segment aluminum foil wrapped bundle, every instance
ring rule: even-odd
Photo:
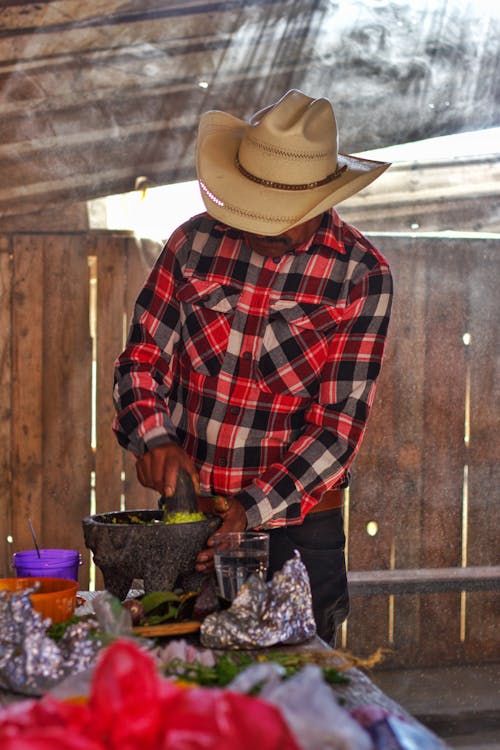
[[[32,590],[26,590],[18,593],[0,592],[0,688],[25,695],[37,696],[42,694],[69,674],[86,669],[94,663],[98,651],[102,645],[99,640],[89,637],[89,632],[95,627],[88,621],[71,624],[58,644],[45,633],[50,623],[50,619],[43,619],[41,614],[33,608],[29,596]]]
[[[277,644],[295,644],[303,642],[315,635],[316,629],[312,608],[312,602],[309,578],[305,567],[297,552],[294,558],[286,562],[281,570],[275,573],[271,581],[266,583],[256,576],[251,576],[238,593],[230,608],[207,616],[201,625],[200,636],[202,645],[211,648],[251,649],[261,647],[267,647]]]

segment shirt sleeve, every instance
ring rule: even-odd
[[[384,353],[392,301],[392,279],[389,267],[385,264],[379,264],[354,285],[349,294],[343,315],[331,338],[327,359],[323,368],[318,397],[306,413],[304,429],[299,438],[292,443],[280,463],[273,464],[247,488],[235,496],[245,507],[250,528],[299,523],[309,509],[317,503],[324,491],[339,486],[361,445]]]
[[[113,400],[116,412],[113,429],[120,444],[137,455],[141,455],[147,450],[157,445],[176,441],[175,432],[166,403],[172,382],[170,362],[174,348],[179,338],[179,306],[174,293],[176,281],[181,278],[181,259],[187,244],[187,238],[181,226],[172,236],[160,255],[136,301],[125,349],[115,361]]]

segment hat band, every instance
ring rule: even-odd
[[[312,189],[322,186],[331,182],[341,176],[347,170],[347,165],[343,165],[342,167],[337,167],[337,169],[322,180],[300,184],[292,184],[280,183],[260,178],[251,173],[242,166],[237,155],[236,158],[236,164],[240,172],[249,179],[259,184],[276,189],[298,191]]]

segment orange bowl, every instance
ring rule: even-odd
[[[31,577],[19,578],[0,578],[0,591],[19,592],[33,587],[37,583],[41,585],[36,593],[30,595],[30,599],[34,608],[45,618],[50,618],[53,623],[63,622],[74,615],[78,584],[73,580],[45,577]]]

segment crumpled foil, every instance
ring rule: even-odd
[[[98,639],[89,637],[90,631],[95,629],[96,625],[89,620],[75,623],[69,626],[58,643],[47,635],[46,630],[51,623],[50,619],[43,619],[41,614],[33,608],[29,596],[35,589],[27,589],[16,593],[0,592],[0,688],[25,695],[37,696],[42,694],[70,673],[74,674],[87,668],[93,663],[102,644]]]
[[[303,642],[315,635],[316,628],[312,607],[312,601],[309,577],[297,551],[295,557],[285,563],[282,569],[275,573],[271,581],[266,583],[256,576],[251,576],[240,590],[229,609],[208,615],[201,625],[200,638],[203,646],[211,648],[222,648],[245,649],[271,646],[277,644],[295,644]]]

